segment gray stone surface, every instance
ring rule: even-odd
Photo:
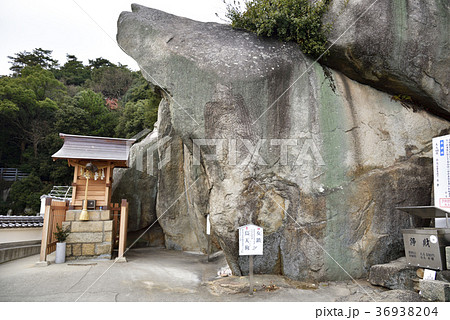
[[[389,289],[408,290],[414,290],[415,284],[414,279],[418,279],[416,272],[418,267],[411,266],[407,264],[405,256],[394,261],[384,264],[375,265],[370,268],[369,277],[369,282],[374,285],[381,286],[385,287]]]
[[[450,302],[450,283],[442,281],[434,280],[425,280],[421,279],[419,284],[421,296],[425,299],[431,301]]]
[[[157,165],[158,161],[157,155],[152,148],[157,139],[157,127],[155,130],[141,141],[133,145],[130,150],[129,168],[115,168],[113,173],[112,200],[113,203],[121,203],[121,199],[127,199],[129,203],[129,208],[128,231],[134,231],[139,230],[150,225],[156,218],[156,213],[155,209],[156,203],[156,190],[158,170],[152,165],[150,169],[151,164]],[[149,155],[153,159],[148,159]]]
[[[450,284],[450,269],[448,270],[437,271],[436,276],[436,280],[444,281],[445,282],[449,282]]]
[[[267,291],[267,292],[279,290],[281,288],[308,290],[317,290],[324,287],[317,284],[294,281],[278,275],[254,275],[253,280],[253,286],[254,292],[263,291]],[[210,293],[217,296],[232,294],[249,293],[250,285],[249,278],[245,277],[229,276],[206,282],[206,285]]]
[[[210,214],[214,241],[223,249],[234,275],[248,274],[247,258],[238,256],[237,228],[250,222],[265,227],[264,255],[255,257],[255,273],[279,273],[298,280],[348,279],[348,274],[356,278],[366,276],[371,265],[388,262],[404,254],[400,229],[410,226],[408,216],[394,209],[400,205],[429,205],[432,176],[431,138],[447,132],[450,123],[424,111],[414,111],[391,99],[389,95],[349,79],[340,72],[324,68],[303,55],[296,45],[258,37],[247,32],[232,30],[229,26],[212,23],[201,23],[133,4],[133,12],[122,13],[118,22],[118,44],[138,62],[146,79],[166,91],[159,110],[158,138],[168,140],[158,148],[159,159],[171,159],[159,169],[156,214],[165,234],[166,246],[175,249],[205,251],[205,215]],[[223,154],[219,147],[197,146],[194,139],[223,139]],[[217,152],[216,161],[210,158]]]
[[[388,92],[394,95],[407,94],[424,108],[430,109],[435,113],[450,118],[450,97],[449,93],[450,81],[448,70],[450,63],[450,40],[448,35],[450,16],[449,2],[444,0],[432,0],[428,1],[414,0],[393,1],[389,0],[363,0],[359,1],[348,1],[344,8],[341,1],[332,1],[332,7],[325,20],[326,22],[335,21],[329,41],[335,43],[331,49],[330,57],[325,63],[349,76],[350,78]]]

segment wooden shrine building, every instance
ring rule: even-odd
[[[53,251],[54,240],[52,236],[55,230],[55,223],[60,223],[69,233],[66,242],[66,259],[89,259],[94,258],[111,259],[117,239],[119,259],[124,259],[123,255],[125,251],[128,214],[128,203],[126,199],[122,199],[121,206],[111,204],[111,195],[113,171],[114,167],[128,167],[128,160],[130,148],[136,139],[125,139],[72,135],[60,133],[60,137],[65,140],[62,148],[51,157],[55,159],[67,159],[70,166],[74,167],[72,199],[69,205],[63,204],[56,208],[52,202],[46,205],[41,250],[40,263],[47,263],[47,254]],[[114,213],[120,210],[120,218]],[[57,208],[62,212],[58,213]]]
[[[52,156],[53,159],[67,159],[69,165],[74,167],[73,186],[71,205],[71,209],[78,210],[96,210],[107,209],[111,201],[112,172],[115,167],[128,167],[129,149],[136,139],[124,139],[88,136],[84,136],[64,134],[60,133],[60,137],[65,140],[61,149]],[[80,220],[88,220],[90,217],[83,216],[83,212]]]

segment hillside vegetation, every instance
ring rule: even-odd
[[[0,200],[0,214],[6,214],[9,209],[13,209],[14,214],[22,214],[26,207],[31,214],[39,210],[39,196],[50,191],[53,185],[70,185],[73,171],[67,166],[67,162],[60,160],[53,162],[50,157],[63,145],[63,140],[59,137],[59,133],[127,138],[134,136],[145,128],[152,129],[157,117],[157,110],[161,95],[138,73],[121,64],[117,65],[103,58],[96,58],[85,65],[73,55],[67,55],[67,61],[61,65],[51,55],[52,51],[38,48],[31,52],[23,51],[10,57],[12,76],[0,76],[0,167],[16,168],[31,174],[26,178],[13,184],[7,202]],[[2,182],[2,190],[10,186]]]

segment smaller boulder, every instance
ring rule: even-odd
[[[442,281],[434,280],[420,280],[420,295],[425,299],[431,301],[450,302],[450,283]]]
[[[408,265],[405,257],[403,257],[386,264],[375,265],[370,268],[369,281],[372,285],[382,286],[394,290],[414,290],[415,283],[414,279],[418,280],[416,273],[418,267]]]

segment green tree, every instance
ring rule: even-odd
[[[95,69],[99,69],[103,67],[118,67],[113,63],[112,63],[108,60],[101,57],[99,58],[94,59],[96,60],[89,60],[89,67],[91,70]]]
[[[68,166],[66,160],[59,159],[55,161],[52,160],[50,156],[59,150],[62,146],[64,141],[59,135],[59,132],[55,130],[55,131],[48,134],[43,144],[43,150],[41,159],[39,159],[39,164],[38,171],[35,166],[33,171],[37,171],[39,176],[43,181],[49,181],[51,185],[70,185],[73,177],[73,168]]]
[[[57,101],[61,101],[66,93],[66,89],[64,85],[59,81],[55,78],[54,74],[50,71],[46,70],[39,66],[35,66],[31,67],[25,67],[20,75],[19,80],[22,86],[28,89],[32,89],[35,94],[37,100],[44,100],[47,98]]]
[[[133,74],[130,70],[123,66],[114,66],[110,67],[103,67],[96,69],[92,70],[92,81],[89,87],[96,92],[102,93],[105,97],[110,98],[120,99],[128,90],[133,82]]]
[[[45,186],[38,176],[32,174],[27,177],[21,180],[16,181],[12,186],[9,196],[12,202],[12,208],[16,214],[24,212],[24,208],[29,208],[33,210],[33,212],[38,212],[40,208],[40,196],[42,195],[45,188],[49,189],[49,186]]]
[[[81,135],[88,135],[90,131],[89,123],[90,119],[90,115],[89,112],[81,108],[71,105],[66,105],[57,110],[55,116],[55,128],[56,132],[61,133]]]
[[[67,62],[61,67],[57,73],[57,77],[67,85],[71,85],[80,86],[84,84],[91,76],[91,72],[89,67],[85,67],[81,61],[79,61],[75,55],[71,55],[67,54]]]
[[[123,95],[122,99],[123,103],[132,102],[136,102],[139,100],[148,99],[152,100],[154,104],[158,105],[161,99],[160,93],[144,78],[140,72],[136,72],[132,75],[134,76],[134,80],[128,91]]]
[[[254,32],[258,35],[278,38],[284,41],[294,41],[298,43],[304,53],[314,56],[319,56],[326,51],[327,45],[327,35],[331,28],[331,25],[323,25],[322,20],[323,16],[328,10],[331,0],[320,0],[316,1],[304,0],[255,0],[245,2],[245,9],[243,12],[239,6],[228,4],[226,17],[230,19],[233,27],[248,30]]]
[[[37,157],[38,149],[39,145],[43,140],[50,129],[54,111],[58,108],[56,102],[49,98],[49,96],[58,96],[63,90],[63,86],[55,79],[50,71],[43,70],[40,66],[24,68],[20,77],[16,78],[2,78],[0,81],[0,105],[2,122],[6,124],[8,129],[2,132],[9,138],[9,142],[15,141],[20,147],[21,155],[25,150],[27,144],[32,144],[34,156]]]
[[[107,109],[104,99],[101,93],[96,93],[89,89],[79,92],[74,98],[74,106],[83,110],[87,112],[88,116],[87,123],[89,128],[89,132],[85,134],[100,136],[107,136],[109,137],[114,135],[114,130],[117,123],[117,119],[114,113]]]
[[[20,74],[23,69],[27,66],[39,66],[43,68],[43,69],[52,70],[58,67],[58,61],[51,57],[52,50],[45,50],[41,48],[35,48],[32,53],[25,51],[17,53],[13,56],[8,56],[12,65],[10,69],[14,74],[16,76]]]
[[[122,98],[122,102],[124,105],[119,109],[120,114],[117,127],[116,128],[116,136],[121,137],[129,138],[146,128],[153,129],[154,124],[157,120],[158,108],[161,99],[161,95],[143,78],[142,74],[136,72],[134,75],[134,80],[132,85]]]
[[[128,102],[124,107],[121,115],[119,119],[119,122],[116,128],[116,134],[117,136],[129,138],[135,135],[141,131],[145,128],[153,129],[154,124],[157,120],[158,106],[153,103],[155,102],[149,99],[146,99],[135,102]]]
[[[26,145],[25,134],[18,129],[18,126],[22,126],[22,122],[20,116],[27,107],[34,106],[36,102],[34,91],[22,87],[17,79],[6,77],[0,78],[0,121],[2,125],[1,132],[1,139],[0,139],[2,162],[4,164],[14,165],[20,163],[21,154],[25,149]],[[18,152],[11,152],[16,149]]]

